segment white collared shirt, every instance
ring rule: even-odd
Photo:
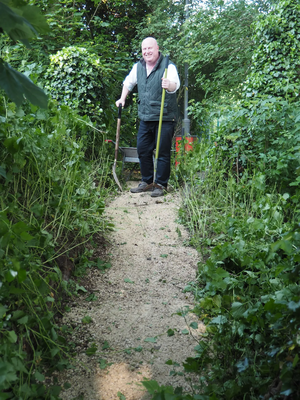
[[[135,63],[132,69],[125,79],[123,83],[123,85],[125,85],[129,91],[131,91],[137,83],[137,67],[138,63]],[[168,65],[167,77],[170,81],[176,83],[176,90],[172,92],[166,92],[170,93],[174,93],[179,89],[180,85],[180,79],[177,72],[175,65],[171,64]],[[147,76],[151,73],[152,69],[148,71],[148,68],[147,70]]]

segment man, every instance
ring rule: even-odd
[[[177,116],[177,105],[176,92],[180,85],[180,81],[175,64],[170,63],[168,67],[167,78],[164,78],[165,67],[165,61],[163,56],[159,51],[159,47],[156,40],[152,37],[148,37],[142,41],[142,52],[143,58],[137,63],[133,67],[128,76],[124,79],[122,93],[120,99],[116,101],[116,107],[121,103],[124,108],[126,97],[137,83],[139,96],[138,107],[138,112],[140,123],[137,138],[137,150],[139,158],[142,177],[142,182],[135,188],[131,189],[131,193],[140,193],[148,190],[152,190],[151,197],[163,196],[167,186],[170,175],[170,170],[171,148]],[[160,115],[162,90],[166,89],[162,127],[161,128],[161,139],[159,149],[155,187],[149,186],[153,181],[154,174],[153,157],[153,150],[155,149]]]

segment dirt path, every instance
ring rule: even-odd
[[[197,330],[191,330],[188,325],[197,318],[189,313],[186,320],[175,313],[179,310],[184,310],[186,306],[193,307],[193,299],[191,295],[183,292],[184,287],[195,278],[198,255],[195,250],[185,245],[187,234],[184,228],[176,222],[180,200],[177,193],[168,194],[162,198],[153,198],[147,193],[133,195],[127,192],[116,198],[107,209],[107,215],[113,220],[115,227],[111,240],[110,256],[111,268],[104,274],[95,270],[91,272],[90,280],[93,284],[91,291],[94,295],[94,301],[86,301],[87,293],[78,300],[64,318],[63,323],[74,327],[73,338],[78,355],[76,360],[83,364],[65,372],[59,378],[71,384],[71,388],[62,392],[61,397],[65,400],[73,399],[104,400],[144,400],[149,398],[140,382],[145,379],[153,379],[162,385],[182,386],[189,391],[189,386],[184,377],[173,372],[174,366],[166,365],[166,361],[171,360],[180,364],[189,356],[193,355],[193,348],[197,344],[195,339],[202,327]],[[92,356],[85,355],[86,348],[97,347],[96,353]],[[87,316],[91,317],[92,323],[83,324],[82,319]],[[183,368],[174,368],[180,372]],[[137,184],[129,182],[129,186]]]

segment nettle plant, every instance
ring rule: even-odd
[[[109,72],[109,68],[99,56],[81,47],[72,46],[63,49],[50,57],[50,65],[47,70],[45,75],[46,83],[45,87],[58,102],[69,106],[74,109],[78,110],[79,114],[89,116],[92,121],[99,121],[107,100],[105,79],[107,79]]]

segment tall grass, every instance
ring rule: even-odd
[[[98,132],[98,147],[92,150],[94,157],[87,159],[86,155],[90,141],[89,137],[97,131],[89,121],[79,120],[76,114],[67,107],[58,108],[54,102],[50,104],[50,111],[43,111],[31,106],[23,110],[17,109],[13,103],[1,102],[0,107],[3,122],[0,127],[0,189],[1,193],[0,210],[0,354],[0,391],[6,394],[0,398],[58,398],[60,388],[47,388],[44,384],[44,367],[62,369],[68,365],[68,346],[65,336],[55,321],[56,314],[61,312],[61,296],[68,293],[67,279],[86,251],[87,244],[97,235],[104,235],[109,226],[103,215],[106,199],[109,194],[111,181],[109,175],[108,157],[106,153],[103,135]]]

